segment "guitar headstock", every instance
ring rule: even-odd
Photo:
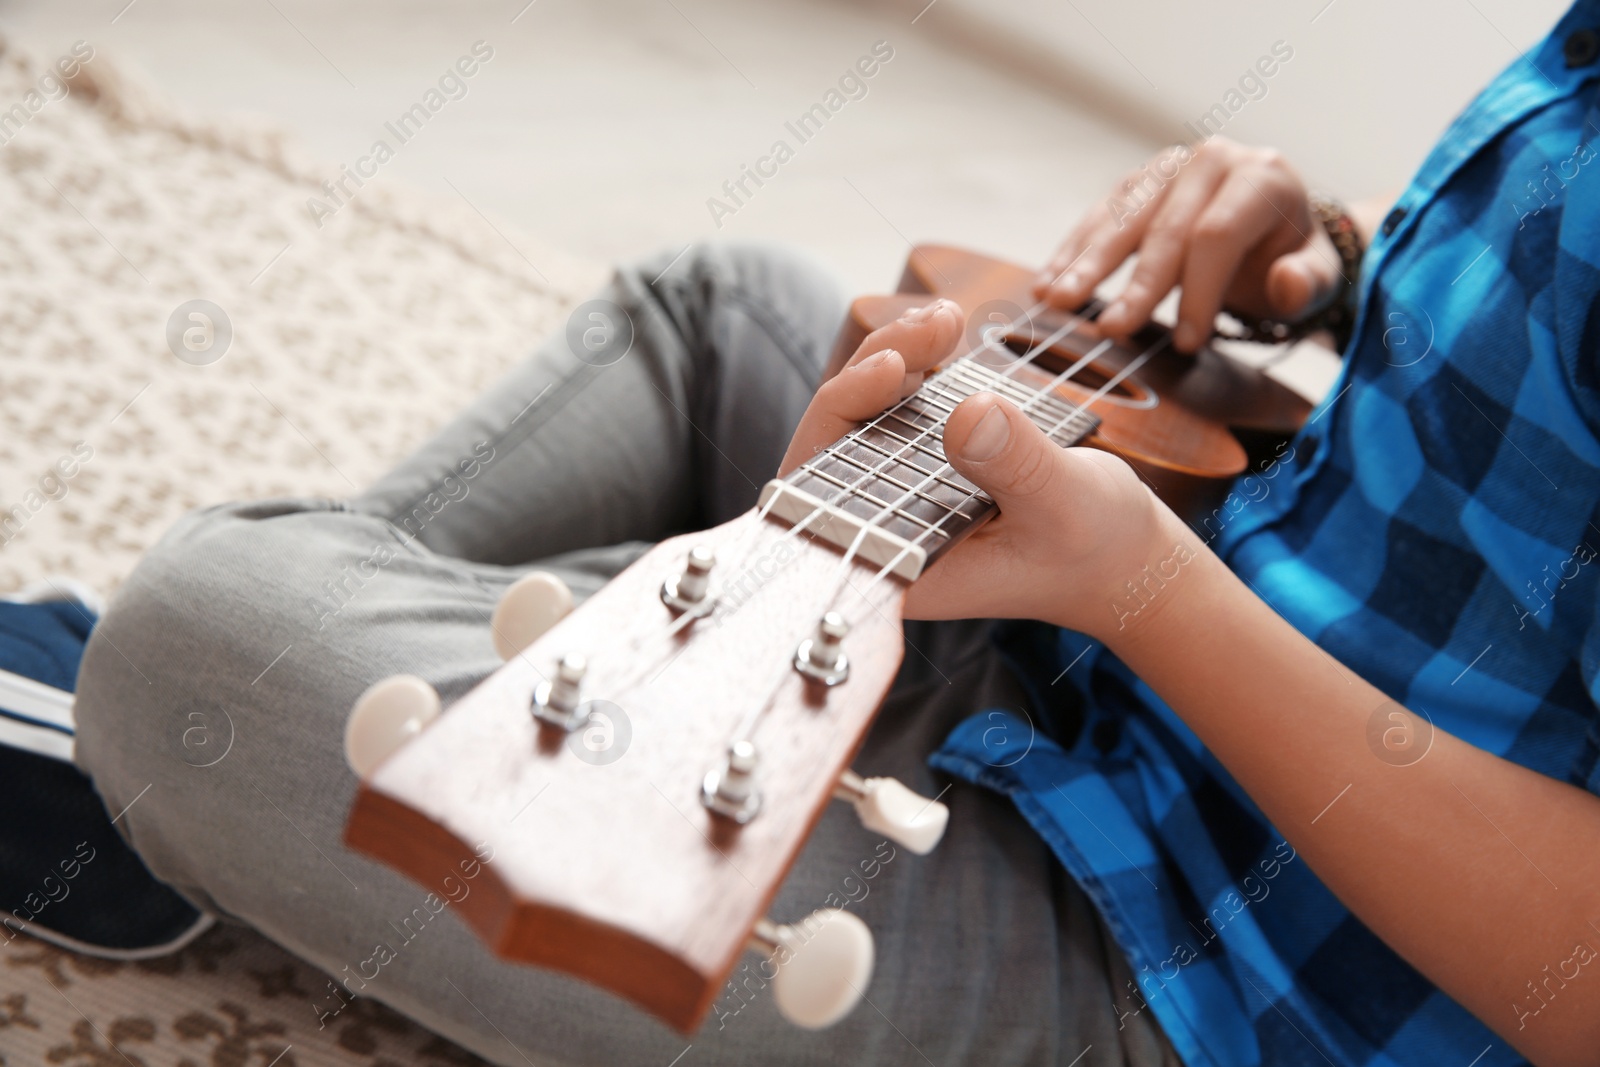
[[[868,808],[936,840],[946,813],[936,804],[907,819],[904,788],[890,782],[873,803],[848,767],[898,669],[903,649],[900,609],[905,583],[864,560],[851,561],[784,523],[751,513],[719,527],[662,542],[563,619],[560,582],[533,576],[514,587],[494,619],[495,643],[514,653],[493,675],[441,713],[423,682],[390,678],[357,703],[346,747],[363,780],[346,825],[345,843],[428,886],[478,860],[482,871],[458,910],[498,956],[560,970],[609,989],[686,1032],[697,1026],[751,940],[783,956],[800,943],[763,917],[828,800],[842,790]],[[864,987],[871,963],[871,940],[855,916],[839,912],[810,967],[844,966],[844,980]],[[824,1025],[848,1010],[855,998],[795,964],[788,1012],[797,1022]],[[849,630],[837,650],[838,617],[818,629],[824,611],[838,613]]]

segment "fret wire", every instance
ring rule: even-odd
[[[888,482],[937,506],[942,510],[951,510],[946,503],[902,481],[875,469],[859,459],[844,453],[833,453],[834,457],[868,472],[873,477]],[[833,479],[815,467],[812,472],[826,478]],[[863,495],[867,495],[865,490],[858,490]],[[964,488],[958,491],[965,492]]]
[[[833,446],[835,450],[846,441],[853,439],[859,440],[868,429],[878,428],[895,440],[905,440],[897,435],[883,429],[882,424],[886,418],[892,418],[916,431],[916,435],[906,447],[917,447],[916,442],[922,440],[943,421],[924,412],[913,412],[913,415],[929,418],[935,424],[924,428],[897,413],[919,394],[914,393],[848,434]],[[1087,316],[1083,314],[1077,314],[1070,317],[1067,323],[1055,331],[1046,339],[1033,347],[1021,358],[1009,364],[1004,372],[998,378],[1007,378],[1018,369],[1034,360],[1037,356],[1075,328],[1076,324],[1086,320]],[[986,341],[983,346],[968,353],[951,366],[972,361],[979,352],[995,346],[992,341]],[[1082,365],[1081,363],[1069,371],[1057,376],[1056,382],[1061,381]],[[928,452],[938,456],[944,465],[948,467],[948,460],[944,458],[942,450],[938,453]],[[846,555],[845,562],[854,554],[854,545]],[[803,466],[811,468],[813,460]],[[943,372],[935,378],[944,378]],[[918,447],[923,451],[929,450]]]
[[[1009,379],[1009,372],[1012,366],[1008,364],[1002,371],[976,360],[964,360],[951,364],[950,369],[960,368],[970,373],[981,373]],[[1100,340],[1084,353],[1073,355],[1071,361],[1078,370],[1099,356],[1108,348],[1113,346],[1114,342],[1110,338]]]
[[[980,378],[973,382],[975,375],[971,375],[970,368],[962,367],[958,371],[965,376],[970,383],[978,385],[980,390],[996,391],[1002,395],[1008,395],[1009,386],[1009,399],[1032,399],[1032,391],[1018,383],[1008,379],[1004,383],[994,382],[985,382]],[[1071,402],[1057,396],[1040,394],[1043,400],[1041,407],[1047,406],[1058,412],[1068,412],[1076,409],[1076,405]]]
[[[966,393],[960,393],[944,389],[937,385],[933,382],[929,382],[922,388],[931,390],[935,394],[948,399],[954,399],[957,405],[982,390],[976,390]],[[953,406],[950,410],[954,410]]]
[[[1074,406],[1068,407],[1064,405],[1060,408],[1066,412],[1065,416],[1052,416],[1048,413],[1044,413],[1047,417],[1055,417],[1062,421],[1069,421],[1080,413],[1081,409]],[[1027,410],[1025,406],[1021,411],[1037,426],[1048,433],[1053,432],[1047,430],[1046,426],[1041,423],[1040,419],[1035,417],[1035,413]],[[1040,393],[1034,397],[1030,397],[1026,402],[1028,407],[1037,402],[1039,398],[1043,398],[1046,394]],[[953,408],[948,410],[953,412]]]
[[[915,394],[913,399],[924,400],[930,405],[942,411],[947,415],[953,412],[956,405],[952,405],[948,408],[943,405],[938,403],[927,391],[930,387],[925,384],[922,390]],[[938,393],[940,390],[933,390],[932,393]],[[923,415],[927,412],[921,412]],[[956,402],[959,404],[960,400]]]
[[[909,441],[883,426],[885,419],[903,405],[904,401],[886,412],[882,413],[846,436],[846,440],[855,437],[859,439],[867,430],[876,429],[892,440],[903,442],[905,446],[899,453],[891,454],[890,458],[897,459],[911,451],[921,451],[944,463],[943,451],[929,448],[920,443],[934,427],[922,427],[911,421],[896,415],[895,419],[917,432]],[[1092,319],[1100,309],[1100,302],[1095,300],[1073,315],[1049,338],[1012,364],[1005,377],[1013,370],[1031,361],[1043,350],[1058,339],[1073,330],[1077,324]],[[750,712],[742,721],[736,732],[736,738],[748,737],[755,727],[763,711],[770,702],[770,698],[765,702],[751,705]],[[800,522],[792,525],[785,537],[794,537],[809,526],[811,518],[822,512],[824,505],[820,505]],[[1041,301],[1022,313],[1022,318],[1011,324],[1010,329],[1014,328],[1045,307]],[[986,338],[983,345],[969,352],[963,359],[969,359],[990,348],[998,348],[999,344]],[[686,612],[678,622],[668,628],[668,636],[683,628],[694,616]],[[981,494],[969,494],[966,502]],[[752,533],[759,525],[759,521],[751,527]],[[771,504],[760,513],[765,515]]]
[[[903,418],[899,412],[923,395],[923,390],[918,388],[917,392],[902,400],[850,432],[835,443],[834,448],[852,440],[861,440],[861,435],[872,429],[882,429],[883,420],[893,418],[894,421],[903,422],[912,429],[917,430],[917,435],[909,445],[913,445],[937,427],[930,426],[926,427],[918,426],[909,419]],[[1042,342],[1029,351],[1025,356],[1006,365],[1005,373],[994,374],[994,378],[999,382],[1009,378],[1015,371],[1035,359],[1043,351],[1074,329],[1075,323],[1085,320],[1084,315],[1075,315],[1066,326],[1062,326]],[[993,346],[987,342],[983,346],[973,350],[937,374],[927,382],[923,382],[923,388],[932,382],[944,382],[948,378],[954,378],[950,372],[961,366],[973,362],[973,358],[981,352]],[[932,420],[937,423],[942,421],[931,414],[915,410],[911,412]],[[905,440],[897,435],[890,435],[898,440]]]
[[[1020,399],[1031,399],[1032,393],[1028,388],[1012,380],[1006,380],[1003,384],[998,382],[985,382],[979,377],[975,382],[972,377],[967,377],[967,383],[976,385],[979,391],[994,391],[1008,396],[1007,386],[1010,390],[1008,398],[1015,400]],[[1054,405],[1057,410],[1071,410],[1077,407],[1070,402],[1053,395],[1043,396],[1045,403]],[[952,371],[965,375],[970,371],[968,367],[953,367]]]
[[[902,422],[911,429],[918,430],[918,439],[928,430],[933,429],[933,427],[918,426],[913,422],[896,414],[893,421]],[[931,456],[936,456],[940,462],[946,462],[948,457],[944,453],[944,443],[940,442],[938,454],[923,445],[922,451],[926,451]],[[889,434],[893,437],[898,437],[898,435],[891,434],[889,430],[882,430],[885,434]],[[883,427],[877,427],[877,429],[883,429]],[[898,438],[898,440],[904,440],[904,438]]]
[[[1074,420],[1087,414],[1087,408],[1150,359],[1166,342],[1151,347],[1112,377],[1082,405],[1077,407],[1067,416],[1045,431],[1053,439],[1055,434]],[[1097,347],[1073,365],[1059,373],[1046,389],[1053,388],[1086,365],[1095,357],[1102,346]],[[959,513],[959,508],[975,499],[981,499],[993,504],[992,498],[976,486],[953,514]],[[1034,399],[1021,407],[1022,412],[1028,415],[1028,408],[1040,397],[1047,395],[1046,390],[1041,390]],[[873,581],[881,580],[893,562],[878,572]],[[911,542],[911,547],[917,547],[927,534],[922,534]],[[931,473],[929,477],[936,477],[942,470]],[[948,515],[936,525],[942,526]],[[952,470],[947,459],[944,466]]]
[[[1086,414],[1088,407],[1133,373],[1171,341],[1170,334],[1146,350],[1115,374],[1099,389],[1072,415],[1060,422],[1048,432],[1052,435],[1073,419]],[[897,557],[882,567],[869,585],[869,589],[884,577],[898,561]],[[981,489],[975,488],[962,505],[980,497],[992,501]],[[1057,376],[1058,382],[1079,368],[1074,365]],[[913,548],[919,545],[924,535],[919,535],[907,548]]]
[[[937,533],[946,538],[952,536],[947,532],[939,529],[936,524],[920,518],[897,507],[858,486],[854,486],[835,476],[816,470],[811,470],[812,475],[832,483],[844,489],[846,498],[853,497],[867,500],[881,507],[885,513],[898,515],[924,528],[929,533]],[[952,510],[941,504],[941,509],[947,511]]]
[[[943,463],[947,461],[947,457],[943,453],[942,448],[937,450],[903,437],[882,426],[875,427],[875,429],[884,434],[916,450],[924,453]],[[907,450],[903,449],[893,455],[897,458],[904,455]]]
[[[940,483],[962,493],[969,492],[970,484],[962,485],[945,478],[934,472],[930,472],[913,464],[901,462],[905,465],[916,469],[933,478]],[[858,441],[868,448],[892,458],[898,458],[898,454],[892,452],[863,438]]]
[[[1038,390],[1029,397],[1022,411],[1053,439],[1075,419],[1088,415],[1081,406],[1068,404],[1055,397],[1046,390]],[[937,452],[891,431],[881,424],[862,426],[861,430],[876,428],[891,438],[936,458],[942,463],[949,462],[941,451]],[[1027,410],[1030,406],[1041,403],[1052,403],[1057,411],[1062,413],[1056,422],[1054,428],[1047,428],[1036,419],[1033,412]],[[891,417],[918,432],[919,439],[934,427],[921,427],[892,410],[883,414],[880,418]],[[885,454],[887,458],[894,460],[903,460],[907,449],[903,448],[897,452],[888,452],[879,448],[873,450]],[[915,415],[938,421],[937,417],[927,412],[911,409]],[[953,407],[947,408],[929,398],[930,405],[947,412],[953,412]],[[967,370],[964,361],[953,365],[948,371]],[[923,389],[907,400],[921,398],[929,383],[925,383]],[[936,388],[934,392],[948,397],[955,396]],[[867,443],[864,437],[858,435],[855,439],[857,443]],[[1057,443],[1076,444],[1081,438],[1081,434],[1075,441]],[[1007,382],[1017,388],[1023,388],[1020,383]],[[941,375],[929,382],[938,382],[944,377]],[[1001,376],[990,373],[993,378],[1000,380]],[[966,394],[959,399],[965,399],[972,394]],[[818,460],[829,454],[832,452],[818,456]],[[864,464],[856,464],[865,467]]]
[[[1068,317],[1066,323],[1030,349],[1020,358],[1008,364],[1006,370],[998,377],[1007,378],[1016,370],[1031,363],[1042,353],[1076,329],[1077,325],[1090,319],[1090,314],[1076,313]],[[918,395],[914,393],[864,424],[841,440],[847,440],[867,429],[879,424],[884,418],[894,415]],[[935,376],[935,380],[944,377],[951,368],[975,361],[978,354],[992,348],[998,351],[1000,346],[991,341],[986,340],[983,345],[967,353]],[[924,428],[915,427],[921,432],[926,432]],[[1025,319],[1032,312],[1024,312]],[[1043,305],[1035,304],[1035,310]],[[1018,324],[1013,322],[1010,326],[1014,327]]]
[[[913,412],[913,414],[932,419],[936,425],[928,427],[923,427],[896,413],[893,417],[895,420],[904,424],[919,433],[919,436],[926,435],[928,431],[935,429],[943,425],[942,420],[937,419],[932,416],[922,412]]]
[[[981,391],[994,391],[1014,401],[1023,401],[1051,409],[1049,413],[1059,418],[1063,413],[1070,418],[1079,408],[1045,391],[1036,391],[1020,382],[1002,378],[991,371],[988,380],[972,374],[972,367],[965,361],[961,361],[946,369],[948,373],[963,384],[976,386],[972,392],[960,393],[943,390],[944,374],[928,381],[912,399],[922,398],[928,392],[959,403]],[[930,404],[952,414],[955,406],[946,407],[929,398]]]
[[[853,466],[858,467],[875,477],[895,485],[905,491],[912,492],[944,510],[949,510],[949,504],[919,489],[883,472],[877,468],[854,456],[838,453],[837,457]],[[945,481],[945,483],[958,492],[965,493],[967,488]],[[928,473],[924,469],[911,464],[903,464],[925,475]],[[883,451],[875,447],[873,451]]]

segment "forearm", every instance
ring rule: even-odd
[[[1600,968],[1585,969],[1531,1019],[1521,1013],[1542,1006],[1529,990],[1574,956],[1577,941],[1600,942],[1600,798],[1511,763],[1436,729],[1422,759],[1385,761],[1369,740],[1369,722],[1379,713],[1376,735],[1404,723],[1408,714],[1291,627],[1172,518],[1164,545],[1185,542],[1195,555],[1125,630],[1107,637],[1108,646],[1162,695],[1228,769],[1326,884],[1386,943],[1537,1063],[1592,1063],[1600,1043]]]

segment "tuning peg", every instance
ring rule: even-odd
[[[838,1022],[857,1005],[871,979],[875,953],[872,933],[859,917],[840,909],[821,909],[793,926],[779,925],[765,919],[758,922],[752,936],[752,946],[768,955],[776,970],[773,986],[775,1003],[783,1017],[798,1027],[819,1030]]]
[[[949,809],[935,799],[922,797],[894,778],[882,777],[866,779],[847,769],[841,776],[834,793],[835,798],[852,802],[864,827],[885,836],[916,854],[927,854],[938,844],[948,824]]]
[[[707,599],[711,572],[715,564],[715,553],[709,546],[696,546],[688,554],[683,571],[677,576],[667,579],[661,590],[662,601],[675,610],[695,615],[703,615],[714,606]]]
[[[570,589],[562,580],[549,572],[535,571],[521,578],[507,589],[496,606],[491,622],[494,647],[503,660],[508,660],[526,648],[573,609],[574,601]]]
[[[417,734],[440,714],[440,697],[429,683],[413,675],[402,674],[389,677],[370,686],[355,702],[346,723],[344,746],[347,763],[363,781],[392,753]]]
[[[582,700],[582,686],[588,670],[587,658],[580,653],[567,652],[558,662],[554,676],[541,682],[535,687],[529,710],[536,719],[570,732],[577,730],[588,721],[588,705]]]
[[[739,825],[747,824],[760,810],[762,797],[757,785],[756,775],[759,765],[759,753],[751,741],[744,739],[730,743],[725,759],[708,773],[703,781],[702,802],[708,809],[732,819]]]
[[[804,675],[829,687],[839,684],[849,677],[849,661],[842,649],[842,641],[850,629],[848,622],[838,612],[830,611],[823,615],[813,636],[800,642],[793,661],[794,668]]]

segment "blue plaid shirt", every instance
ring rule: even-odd
[[[1340,379],[1289,447],[1238,482],[1224,507],[1194,526],[1288,622],[1397,701],[1471,744],[1560,780],[1600,794],[1600,563],[1600,177],[1596,39],[1600,0],[1579,0],[1547,39],[1499,76],[1451,126],[1401,197],[1365,257],[1356,330]],[[1151,1010],[1188,1066],[1432,1064],[1485,1067],[1523,1062],[1513,1049],[1388,948],[1330,892],[1181,720],[1107,651],[1078,635],[1032,624],[1012,624],[1001,643],[1030,685],[1032,709],[992,709],[962,724],[933,758],[935,767],[1008,794],[1091,898],[1130,961],[1136,979],[1115,1002],[1120,1017]],[[1062,676],[1082,693],[1088,721],[1069,742],[1052,739],[1051,720],[1068,706]],[[1504,1031],[1537,1024],[1542,995],[1533,985],[1491,1022]],[[1566,972],[1600,948],[1600,933],[1551,961]]]

